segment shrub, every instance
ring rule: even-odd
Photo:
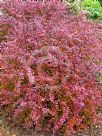
[[[86,128],[97,121],[97,117],[96,110],[100,103],[100,92],[101,88],[96,81],[95,73],[101,71],[102,49],[102,42],[98,36],[100,34],[98,25],[92,24],[84,19],[82,15],[77,16],[67,15],[67,7],[62,2],[54,0],[46,1],[35,1],[29,0],[25,1],[17,0],[4,0],[6,1],[1,3],[1,7],[3,14],[0,19],[0,26],[9,26],[5,35],[6,41],[2,39],[0,46],[1,50],[0,57],[0,72],[1,76],[0,81],[0,107],[8,110],[6,111],[13,121],[18,124],[22,124],[22,126],[36,129],[38,131],[50,131],[54,133],[64,133],[68,134],[70,132],[78,131]]]
[[[102,18],[102,8],[99,1],[97,0],[83,0],[82,4],[82,8],[87,11],[89,12],[89,16],[87,17],[94,19],[98,18]]]
[[[66,4],[68,5],[68,11],[70,11],[70,13],[74,15],[78,15],[80,11],[80,4],[79,3],[75,1],[76,2],[67,2],[66,0]]]
[[[102,7],[102,1],[101,0],[97,0],[100,2],[100,3]]]

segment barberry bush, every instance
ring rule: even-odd
[[[56,0],[44,1],[40,1],[28,0],[24,1],[20,0],[6,0],[0,3],[0,8],[3,13],[0,17],[0,63],[0,108],[5,109],[8,114],[10,120],[10,116],[15,124],[23,126],[27,128],[33,128],[38,131],[48,131],[54,134],[59,133],[64,133],[68,136],[68,134],[85,129],[89,127],[97,121],[97,117],[96,110],[100,106],[101,102],[101,88],[100,84],[96,79],[96,74],[102,70],[102,41],[100,38],[99,25],[90,23],[85,19],[83,15],[74,16],[68,14],[68,9],[66,5],[60,1]]]

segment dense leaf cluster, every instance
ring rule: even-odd
[[[0,18],[0,27],[3,31],[0,31],[0,51],[0,97],[0,108],[6,107],[7,111],[14,121],[19,124],[21,123],[27,127],[32,127],[38,131],[39,130],[50,131],[54,133],[66,133],[67,135],[71,132],[86,128],[97,121],[96,109],[99,105],[101,101],[100,100],[101,95],[100,93],[101,89],[96,80],[95,74],[102,69],[102,42],[99,38],[99,26],[86,21],[83,15],[76,16],[68,15],[67,9],[66,5],[61,2],[56,0],[44,1],[45,2],[40,1],[28,0],[24,1],[18,0],[6,0],[0,4],[3,14]]]
[[[89,15],[88,14],[88,18],[92,19],[96,19],[97,18],[102,19],[102,8],[100,2],[97,0],[83,0],[82,3],[82,9],[87,11]]]

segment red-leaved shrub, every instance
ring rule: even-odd
[[[6,108],[9,115],[15,123],[21,124],[27,127],[32,127],[38,131],[49,131],[55,134],[59,132],[60,133],[65,133],[68,135],[69,132],[72,132],[87,128],[89,126],[97,121],[97,117],[96,110],[99,105],[100,107],[101,97],[101,88],[99,84],[96,80],[96,73],[102,69],[102,42],[100,38],[99,26],[86,21],[83,15],[74,16],[72,15],[68,15],[67,6],[60,1],[57,0],[43,1],[25,0],[27,1],[17,0],[6,0],[0,4],[0,7],[4,14],[0,18],[0,28],[2,29],[1,33],[0,33],[2,37],[0,41],[0,93],[0,108]]]

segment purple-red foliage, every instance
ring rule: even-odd
[[[45,1],[45,2],[40,1],[28,0],[24,1],[18,0],[6,0],[0,4],[0,7],[4,13],[0,18],[0,28],[7,31],[3,33],[4,41],[2,38],[0,46],[1,51],[0,56],[0,108],[6,107],[8,109],[9,115],[12,115],[12,119],[16,121],[25,125],[25,127],[33,127],[37,130],[51,131],[51,132],[55,133],[58,131],[62,131],[66,133],[75,131],[86,128],[95,122],[97,118],[96,109],[99,105],[101,96],[100,91],[101,89],[97,83],[95,74],[101,70],[102,70],[102,42],[99,38],[99,26],[86,21],[82,15],[77,16],[67,15],[67,6],[61,2],[56,0]]]

